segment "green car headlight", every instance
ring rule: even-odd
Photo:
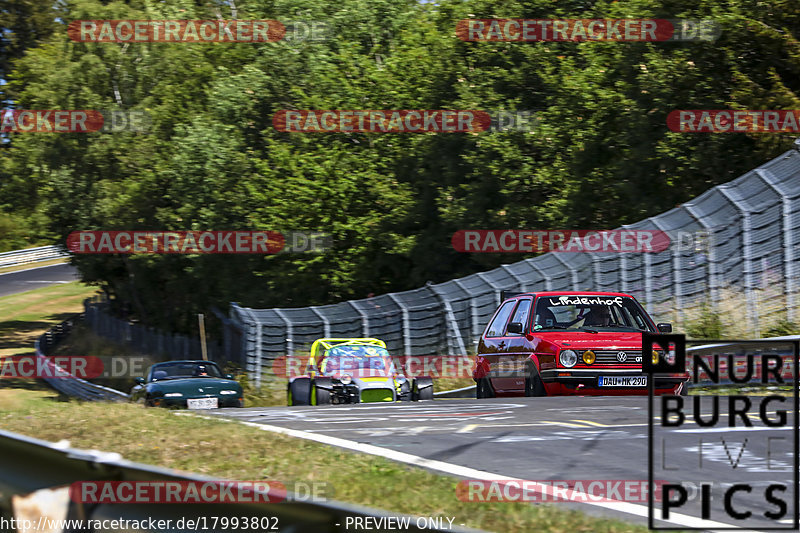
[[[166,398],[173,397],[181,397],[183,396],[182,393],[176,392],[172,392],[174,393],[168,393],[164,394],[165,399]]]
[[[225,395],[231,395],[238,394],[238,392],[233,390],[222,390],[221,389],[220,394]]]

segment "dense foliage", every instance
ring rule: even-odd
[[[0,58],[0,99],[23,109],[145,109],[154,119],[150,133],[10,134],[0,144],[0,250],[60,241],[77,229],[304,229],[330,232],[336,247],[327,253],[265,256],[82,256],[74,259],[85,279],[99,284],[147,323],[190,330],[194,313],[234,300],[250,306],[300,306],[413,288],[522,259],[518,254],[457,254],[449,242],[454,231],[465,228],[611,228],[663,212],[774,157],[792,145],[793,134],[673,133],[666,126],[666,116],[674,109],[800,109],[800,14],[794,0],[631,0],[626,2],[577,0],[442,0],[436,3],[411,0],[253,0],[249,2],[193,1],[5,0],[0,8],[0,27],[4,28]],[[455,22],[469,17],[714,19],[723,25],[722,36],[715,42],[661,43],[475,43],[456,39]],[[256,44],[89,44],[69,41],[65,25],[75,19],[210,19],[235,17],[242,19],[315,20],[330,23],[335,35],[329,41]],[[536,109],[539,123],[533,132],[391,134],[371,133],[281,133],[272,128],[272,116],[281,109]]]

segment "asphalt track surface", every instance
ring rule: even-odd
[[[28,291],[47,286],[75,281],[79,279],[76,268],[68,264],[58,264],[54,265],[41,267],[34,267],[24,270],[0,274],[0,296],[5,296]]]
[[[330,436],[494,474],[527,480],[648,480],[648,406],[646,397],[552,397],[544,398],[450,399],[416,403],[340,406],[224,409],[203,412],[242,421]],[[717,530],[721,524],[758,530],[764,527],[792,528],[795,510],[794,471],[794,433],[793,398],[787,398],[787,404],[771,404],[765,412],[773,419],[777,408],[788,410],[787,427],[767,427],[758,416],[761,398],[753,397],[753,407],[748,411],[753,427],[728,427],[727,397],[721,397],[719,427],[701,428],[693,421],[691,402],[686,406],[687,421],[677,428],[660,427],[660,417],[654,420],[654,479],[687,484],[688,502],[672,512],[688,516],[688,522],[696,526],[710,524],[692,520],[701,516],[700,482],[712,482],[711,518],[717,525],[698,529]],[[620,507],[573,502],[556,503],[596,515],[607,516],[647,525],[648,501],[633,497]],[[727,516],[723,509],[723,493],[733,483],[750,483],[752,494],[737,492],[732,501],[739,511],[751,510],[754,516],[741,522]],[[786,502],[788,513],[779,521],[765,520],[762,512],[778,510],[776,506],[764,500],[764,490],[771,482],[786,485],[786,492],[772,493]],[[686,517],[682,525],[656,520],[655,526],[688,529]],[[711,399],[703,399],[701,414],[711,415]],[[654,416],[660,415],[660,404],[656,398]]]

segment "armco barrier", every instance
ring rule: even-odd
[[[128,401],[129,395],[120,391],[98,385],[76,377],[59,377],[57,378],[41,378],[52,388],[68,396],[88,401],[104,400],[109,401]],[[51,328],[35,341],[35,355],[42,363],[53,369],[53,374],[63,375],[67,373],[61,369],[45,356],[47,352],[72,330],[75,320],[79,319],[81,315],[76,316]]]
[[[0,253],[0,267],[11,266],[32,263],[54,259],[70,257],[68,253],[58,246],[45,246],[33,248]]]
[[[295,533],[345,532],[348,517],[370,518],[371,523],[384,518],[406,516],[390,514],[384,511],[330,501],[319,502],[301,501],[304,497],[298,494],[287,494],[286,501],[279,503],[154,504],[81,504],[64,497],[65,488],[76,481],[215,481],[214,478],[126,461],[114,453],[73,449],[62,443],[55,444],[0,430],[0,519],[27,518],[37,523],[42,513],[26,514],[25,509],[39,501],[49,500],[50,517],[89,520],[139,520],[142,524],[136,531],[151,531],[161,533],[186,533],[187,527],[176,527],[177,520],[197,520],[203,517],[250,519],[268,518],[277,522],[279,531]],[[418,527],[415,517],[409,517],[409,526],[403,531],[445,531],[466,533],[474,530],[456,527],[445,529]],[[152,523],[161,520],[171,520],[171,525],[162,529],[147,525],[148,520]],[[27,505],[22,505],[18,497],[25,497]],[[104,528],[103,531],[122,531]],[[62,498],[53,497],[53,491]]]

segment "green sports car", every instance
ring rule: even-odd
[[[130,395],[132,401],[140,402],[149,407],[184,407],[190,409],[209,409],[221,407],[243,407],[243,391],[241,385],[228,374],[224,376],[215,362],[202,360],[181,360],[155,364],[150,369],[146,378],[136,378],[136,383]]]

